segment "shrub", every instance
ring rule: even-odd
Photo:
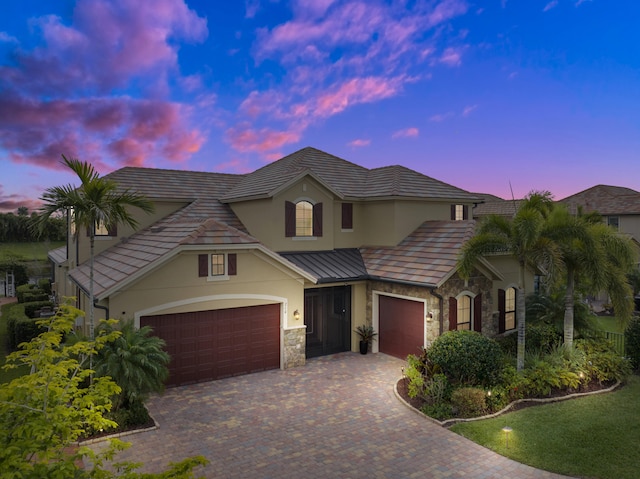
[[[501,366],[502,353],[499,345],[493,340],[473,331],[449,331],[437,338],[427,352],[428,359],[445,374],[448,380],[455,384],[491,386],[497,382]]]
[[[634,316],[629,323],[625,331],[625,345],[626,353],[630,360],[634,370],[640,370],[640,316]]]
[[[525,372],[527,396],[541,397],[542,396],[549,396],[554,388],[560,388],[561,384],[561,381],[558,375],[559,368],[558,368],[547,362],[543,361],[539,361],[536,365],[526,370]]]
[[[36,285],[30,284],[22,284],[24,285],[17,286],[15,289],[17,299],[19,303],[25,302],[24,301],[24,294],[26,293],[30,293],[35,289],[37,288]]]
[[[541,350],[547,352],[561,344],[563,340],[562,335],[556,328],[554,325],[543,323],[538,323],[536,324],[528,324],[526,327],[526,346],[527,350]]]
[[[442,403],[448,401],[451,395],[451,388],[446,376],[441,373],[434,375],[426,381],[424,389],[427,399],[434,404]]]
[[[407,365],[405,368],[404,373],[408,381],[407,388],[408,386],[408,393],[409,397],[414,398],[418,397],[425,398],[423,369],[419,358],[414,355],[409,355],[407,358]]]
[[[50,301],[41,301],[27,302],[23,303],[24,305],[24,312],[26,316],[30,318],[34,318],[39,317],[39,311],[44,307],[48,307],[53,308],[54,304]]]
[[[451,402],[454,412],[457,416],[467,418],[480,416],[486,413],[488,409],[486,402],[486,394],[483,389],[470,387],[464,387],[453,391],[451,398]]]
[[[608,341],[604,339],[583,339],[575,341],[576,347],[584,351],[586,355],[587,365],[586,365],[588,377],[599,381],[600,383],[610,381],[622,381],[628,377],[632,371],[631,362],[627,359],[620,356],[615,350],[614,346]]]
[[[45,292],[46,294],[51,295],[52,292],[51,287],[51,281],[47,278],[42,278],[38,280],[38,285],[37,283],[38,288]]]
[[[50,296],[43,291],[38,289],[35,289],[30,292],[23,293],[23,303],[33,302],[40,301],[48,301]]]

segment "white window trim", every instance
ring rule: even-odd
[[[207,280],[208,282],[223,281],[229,280],[230,277],[228,273],[228,253],[210,252],[212,253],[208,253],[208,273]],[[225,274],[221,275],[212,275],[212,255],[223,255],[224,257]]]

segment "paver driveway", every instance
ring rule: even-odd
[[[519,464],[496,454],[430,422],[405,406],[394,396],[393,387],[400,375],[404,362],[383,354],[344,353],[310,360],[305,367],[285,371],[277,370],[167,390],[163,396],[153,398],[149,404],[150,411],[160,425],[160,429],[125,437],[133,446],[117,458],[146,463],[144,471],[157,472],[171,461],[177,461],[191,455],[203,454],[210,462],[203,475],[209,478],[411,478],[488,478],[530,479],[563,477]]]

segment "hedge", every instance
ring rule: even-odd
[[[48,301],[36,301],[24,303],[24,314],[29,318],[39,318],[39,312],[43,307],[48,307],[53,309],[55,303]]]
[[[37,323],[41,318],[30,319],[25,313],[25,304],[16,303],[8,312],[6,317],[7,323],[7,330],[9,342],[9,346],[12,351],[17,349],[18,345],[23,342],[27,342],[42,332]]]

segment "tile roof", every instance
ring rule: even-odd
[[[368,274],[358,249],[335,249],[337,250],[324,251],[280,253],[280,255],[287,259],[301,268],[311,273],[318,279],[317,283],[326,283],[340,281],[351,281],[355,280],[366,279]]]
[[[457,199],[469,201],[478,201],[477,197],[466,191],[401,166],[390,166],[371,170],[342,159],[311,147],[306,147],[247,175],[221,199],[225,201],[237,201],[249,198],[270,197],[283,185],[309,172],[317,177],[339,195],[352,198],[379,198],[392,196],[443,199]]]
[[[458,257],[463,244],[474,235],[476,221],[426,221],[396,247],[378,247],[360,248],[365,265],[370,276],[377,278],[412,283],[423,284],[434,287],[442,285],[455,271]]]
[[[259,244],[257,240],[246,233],[243,228],[235,228],[233,224],[241,225],[227,206],[215,201],[202,201],[198,200],[133,235],[94,257],[94,294],[98,299],[108,291],[124,283],[169,258],[185,245],[204,245]],[[85,290],[89,290],[89,264],[86,262],[70,272],[70,277]]]
[[[567,204],[571,212],[576,213],[580,205],[585,213],[596,211],[602,215],[613,215],[640,214],[640,192],[628,188],[605,185],[598,185],[560,200],[561,203]]]
[[[59,265],[63,263],[67,260],[67,245],[48,251],[48,258],[52,260],[55,264]]]
[[[478,218],[483,216],[494,215],[510,217],[514,216],[523,200],[495,200],[493,201],[489,201],[476,205],[473,209],[473,217]]]

